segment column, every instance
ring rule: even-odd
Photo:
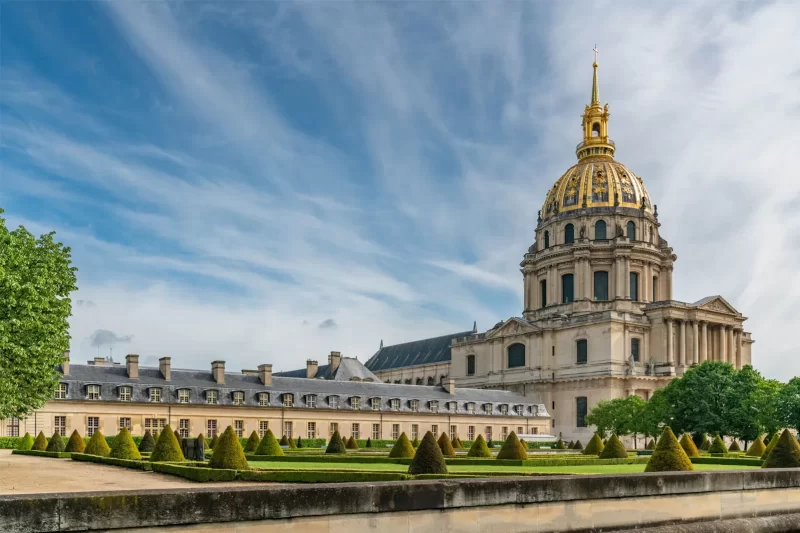
[[[614,277],[614,293],[616,299],[622,298],[622,289],[620,281],[621,273],[622,269],[620,257],[616,257],[614,261]]]
[[[641,288],[640,295],[640,300],[646,303],[651,301],[649,284],[650,286],[652,282],[648,283],[650,267],[649,263],[645,262],[643,266],[640,284]]]
[[[683,367],[686,366],[686,320],[680,320],[680,326],[679,333],[680,331],[679,352],[679,365]]]
[[[719,326],[719,347],[720,361],[724,362],[728,362],[727,357],[726,341],[727,339],[727,326]]]
[[[728,336],[726,342],[728,353],[728,362],[738,368],[736,365],[736,351],[734,343],[734,331],[733,326],[726,328]]]
[[[649,345],[649,338],[650,334],[649,329],[645,329],[643,335],[643,340],[641,350],[642,348],[642,362],[646,363],[650,362]]]
[[[692,336],[693,340],[692,345],[692,364],[695,365],[699,364],[699,347],[698,328],[698,323],[695,319],[692,322]]]
[[[734,344],[735,348],[734,349],[736,365],[736,369],[742,369],[741,342],[741,336],[742,330],[736,329],[734,333]]]
[[[592,289],[592,276],[591,261],[587,258],[585,262],[585,272],[584,270],[585,278],[585,297],[590,300],[594,299],[593,298]]]
[[[672,320],[668,319],[664,322],[666,323],[667,349],[667,355],[666,359],[668,364],[672,365],[674,364],[673,349],[673,325]]]
[[[551,265],[552,266],[548,266],[547,277],[547,298],[548,304],[553,304],[557,302],[557,299],[554,298],[555,294],[554,281],[555,268]]]
[[[626,299],[630,299],[631,296],[630,291],[630,258],[626,256],[623,260],[624,269],[623,267],[623,294]]]
[[[700,325],[701,332],[700,333],[700,357],[699,361],[701,364],[707,360],[708,356],[708,345],[707,326],[707,322],[701,322]]]
[[[665,300],[672,300],[672,275],[673,269],[671,265],[666,271],[666,277],[667,275],[666,284],[666,288],[667,292]]]
[[[531,278],[530,274],[526,272],[524,275],[524,310],[529,310],[531,301],[530,288],[531,288],[530,284]]]

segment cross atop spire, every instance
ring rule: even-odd
[[[597,63],[597,56],[599,52],[599,51],[597,48],[596,43],[593,49],[594,53],[594,63]]]
[[[598,66],[597,59],[597,55],[599,52],[596,45],[593,49],[594,53],[593,74],[593,80],[591,101],[591,105],[600,105],[599,94],[599,90],[597,70]]]

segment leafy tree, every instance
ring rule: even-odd
[[[682,378],[673,380],[664,390],[672,410],[672,429],[679,432],[699,432],[723,435],[730,434],[731,402],[736,372],[730,364],[714,361],[707,361],[699,366],[689,369]]]
[[[54,370],[63,360],[63,354],[69,347],[68,319],[71,315],[70,293],[76,290],[76,269],[72,265],[70,248],[54,241],[52,232],[36,238],[22,226],[10,232],[7,228],[0,208],[0,420],[14,417],[25,418],[34,410],[40,408],[52,397],[59,378]]]
[[[795,377],[788,382],[781,390],[776,400],[778,405],[778,411],[781,422],[784,427],[790,427],[796,429],[800,435],[800,377]]]
[[[642,416],[648,403],[636,395],[632,395],[627,397],[614,399],[609,401],[601,401],[588,413],[585,419],[587,424],[596,426],[598,434],[604,437],[610,432],[618,435],[645,434],[651,430],[642,423]]]
[[[672,407],[667,397],[666,390],[671,384],[664,388],[654,391],[650,398],[640,410],[634,414],[633,427],[634,433],[643,434],[646,438],[650,438],[655,447],[654,439],[661,433],[663,426],[673,422]]]
[[[727,433],[746,442],[754,441],[764,430],[760,419],[759,410],[763,402],[762,395],[764,391],[764,378],[749,365],[735,373],[734,383],[730,390],[730,396],[729,400],[730,408]]]

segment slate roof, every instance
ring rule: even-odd
[[[351,381],[354,377],[361,381],[370,379],[374,381],[380,381],[380,379],[355,358],[343,357],[337,370],[332,373],[330,364],[319,366],[316,375],[314,379],[320,379],[340,381]],[[306,378],[307,370],[306,368],[296,370],[272,373],[274,376]]]
[[[216,384],[210,371],[171,369],[171,381],[165,381],[157,367],[139,367],[139,379],[128,378],[126,366],[102,366],[73,364],[60,381],[68,385],[66,400],[93,402],[87,398],[88,385],[100,385],[100,402],[119,402],[119,386],[131,386],[131,403],[149,403],[149,388],[161,388],[161,404],[177,404],[178,390],[187,388],[190,392],[189,404],[206,405],[205,391],[213,390],[218,392],[217,405],[233,406],[233,392],[244,392],[244,407],[260,407],[258,393],[269,392],[269,407],[282,408],[285,394],[294,394],[294,408],[308,409],[308,396],[316,396],[316,408],[331,409],[330,397],[338,397],[338,409],[352,410],[351,399],[356,396],[361,399],[361,410],[372,410],[370,398],[379,398],[381,411],[395,411],[389,406],[392,399],[400,399],[399,411],[412,412],[410,400],[419,400],[418,413],[432,412],[430,401],[439,401],[438,412],[446,412],[446,402],[456,402],[455,414],[468,414],[468,403],[475,403],[475,414],[489,416],[481,411],[483,403],[490,403],[494,406],[491,415],[500,415],[500,405],[508,405],[509,415],[513,415],[513,405],[522,405],[526,417],[549,417],[544,404],[532,404],[526,397],[511,391],[459,388],[451,395],[442,386],[423,386],[372,382],[298,378],[273,375],[272,384],[268,386],[262,384],[258,375],[225,373],[225,384]]]
[[[442,362],[449,362],[451,358],[451,346],[453,339],[472,335],[475,331],[474,329],[469,331],[457,333],[390,346],[381,347],[365,364],[368,369],[375,372]]]

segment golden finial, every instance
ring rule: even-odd
[[[593,80],[592,93],[591,104],[594,105],[596,104],[599,105],[599,91],[597,71],[598,66],[597,59],[598,50],[596,44],[593,49],[594,54],[593,73]]]

